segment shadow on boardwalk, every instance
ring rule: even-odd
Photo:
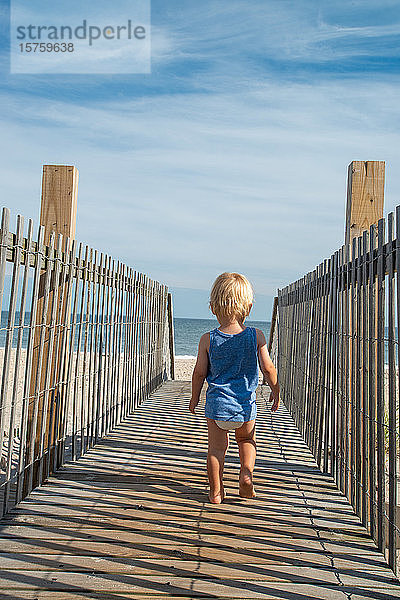
[[[241,500],[237,493],[238,462],[235,444],[229,450],[226,468],[227,501],[221,506],[208,505],[205,468],[206,428],[203,416],[192,417],[186,409],[190,392],[190,382],[168,381],[132,415],[76,463],[67,464],[41,488],[35,491],[2,521],[0,540],[0,599],[70,600],[79,598],[124,600],[180,597],[285,599],[290,600],[327,599],[400,598],[400,587],[344,497],[326,475],[320,473],[285,408],[272,416],[265,404],[266,388],[259,388],[258,455],[255,481],[258,497],[250,501]]]

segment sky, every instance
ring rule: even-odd
[[[399,91],[400,19],[398,1],[229,0],[153,0],[151,7],[151,74],[68,74],[34,75],[9,74],[8,5],[1,3],[0,108],[2,205],[38,223],[42,164],[72,164],[79,169],[77,239],[111,255],[172,288],[176,317],[207,318],[209,290],[218,273],[235,270],[248,276],[256,293],[252,318],[269,321],[275,292],[308,272],[343,245],[347,167],[352,160],[386,160],[385,214],[400,203]],[[97,1],[99,13],[109,5],[102,0]]]

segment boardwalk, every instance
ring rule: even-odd
[[[237,495],[238,466],[234,444],[229,451],[226,472],[228,500],[221,506],[207,505],[205,472],[206,432],[203,417],[191,417],[186,409],[190,388],[190,382],[168,381],[139,408],[76,463],[66,465],[42,487],[36,490],[3,520],[0,541],[0,599],[60,600],[111,598],[115,600],[166,597],[251,598],[299,600],[318,599],[345,600],[400,598],[400,587],[355,516],[348,502],[328,477],[320,473],[284,407],[273,416],[265,406],[266,388],[259,388],[258,457],[256,483],[258,499],[244,502]]]

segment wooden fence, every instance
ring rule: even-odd
[[[399,328],[400,292],[400,207],[396,208],[396,220],[393,213],[388,215],[387,224],[381,219],[360,237],[353,239],[352,245],[345,245],[307,275],[278,292],[278,325],[274,343],[283,398],[302,434],[312,450],[321,469],[330,473],[376,541],[380,550],[386,553],[390,565],[396,572],[397,552],[400,538],[398,524],[399,452],[399,371],[400,343]]]
[[[40,226],[37,241],[33,240],[33,224],[29,221],[25,238],[23,217],[18,216],[16,234],[9,232],[9,210],[3,208],[0,238],[0,308],[2,320],[0,331],[0,446],[1,454],[0,489],[3,514],[68,460],[75,460],[107,433],[173,373],[172,355],[172,302],[167,287],[97,251],[52,235],[48,246],[44,246],[44,229]]]

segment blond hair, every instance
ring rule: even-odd
[[[210,295],[210,306],[218,318],[235,318],[242,323],[249,313],[251,305],[253,301],[253,289],[246,277],[238,273],[232,272],[225,272],[217,277],[213,284]]]

